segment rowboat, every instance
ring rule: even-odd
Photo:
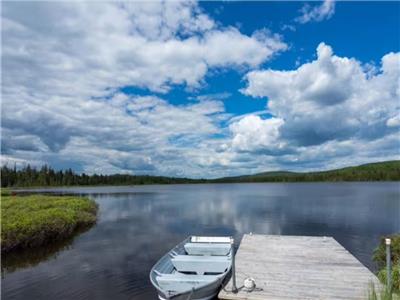
[[[164,300],[168,299],[181,300],[202,300],[211,299],[216,296],[218,292],[225,282],[232,266],[232,258],[231,241],[233,245],[233,240],[229,237],[216,237],[190,236],[177,245],[160,259],[151,270],[150,275],[151,284],[157,289],[159,299]]]

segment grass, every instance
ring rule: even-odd
[[[1,205],[1,217],[2,221],[1,234],[1,252],[8,252],[19,249],[27,249],[44,245],[54,241],[58,241],[70,237],[79,229],[90,226],[96,222],[98,206],[95,202],[86,198],[66,196],[47,196],[41,195],[19,196],[4,196],[2,190]]]
[[[383,286],[380,290],[379,288],[378,292],[373,283],[371,283],[370,286],[368,293],[368,300],[400,300],[400,296],[398,294],[394,293],[393,293],[385,286]]]
[[[379,246],[374,250],[373,260],[376,262],[379,269],[380,270],[377,275],[382,284],[382,285],[377,292],[375,286],[371,283],[368,293],[368,300],[400,300],[400,234],[398,233],[388,236],[382,237]],[[390,288],[387,284],[386,259],[386,249],[385,238],[391,238],[391,244],[391,285]]]
[[[386,269],[386,251],[385,238],[391,238],[391,262],[392,290],[396,293],[400,293],[400,234],[398,233],[385,237],[381,238],[379,246],[375,249],[373,259],[376,262],[379,269],[378,276],[382,283],[386,283],[387,274]]]
[[[11,194],[11,192],[9,188],[1,188],[1,194],[2,198],[4,196],[10,196]]]

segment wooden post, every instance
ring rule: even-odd
[[[236,284],[235,264],[235,257],[234,244],[234,240],[235,239],[231,238],[231,246],[232,264],[232,292],[236,294],[238,291]]]
[[[390,238],[386,238],[385,240],[386,244],[386,256],[387,278],[387,287],[389,290],[390,293],[391,291],[391,255],[390,251],[391,252],[390,248],[391,240]]]

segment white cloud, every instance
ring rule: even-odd
[[[216,98],[203,98],[185,105],[174,105],[159,97],[126,95],[118,91],[123,87],[130,86],[158,92],[166,92],[174,85],[182,85],[192,88],[200,88],[209,69],[222,68],[251,68],[256,67],[287,47],[280,37],[264,29],[247,36],[234,27],[222,27],[202,11],[195,1],[152,1],[123,3],[107,2],[98,3],[70,2],[7,2],[2,7],[2,153],[9,159],[42,163],[47,162],[59,167],[72,166],[87,172],[154,172],[158,174],[181,175],[195,174],[196,162],[205,155],[197,150],[198,145],[213,135],[223,134],[219,124],[228,118],[222,102]]]
[[[256,66],[268,59],[276,52],[287,48],[280,37],[266,32],[261,33],[257,32],[252,36],[243,35],[233,27],[217,28],[213,21],[199,10],[195,2],[134,2],[123,5],[109,2],[99,3],[47,3],[43,2],[25,3],[5,3],[2,22],[3,39],[4,83],[6,89],[17,84],[26,88],[47,91],[47,95],[60,94],[91,96],[103,95],[107,89],[128,85],[148,88],[157,91],[167,91],[170,84],[185,84],[198,87],[209,68],[246,65]]]
[[[400,125],[400,115],[397,115],[393,117],[388,119],[386,123],[387,126],[390,127],[399,127]]]
[[[64,161],[82,168],[86,172],[101,172],[105,173],[122,172],[149,173],[178,174],[182,175],[191,171],[184,157],[202,141],[214,134],[220,133],[219,123],[224,117],[224,108],[221,101],[206,100],[185,105],[172,105],[158,97],[129,97],[121,94],[117,94],[108,101],[96,100],[75,101],[75,99],[63,98],[48,104],[45,109],[37,105],[27,103],[22,99],[9,104],[7,109],[19,112],[12,115],[3,115],[2,153],[30,161],[39,161],[60,165]],[[171,170],[171,165],[180,168]]]
[[[271,154],[285,150],[286,152],[287,146],[283,140],[280,140],[279,128],[283,125],[284,121],[278,118],[262,119],[256,115],[249,115],[236,122],[232,123],[229,128],[233,135],[232,142],[232,146],[235,151],[245,151],[256,152],[258,151]]]
[[[197,32],[201,32],[215,28],[215,22],[199,10],[195,1],[150,1],[148,2],[129,2],[121,4],[127,12],[129,16],[130,26],[137,33],[151,39],[164,40],[172,38],[179,32],[185,35],[189,35]]]
[[[298,145],[314,145],[323,143],[330,140],[343,140],[353,137],[368,140],[377,138],[393,131],[385,125],[388,120],[398,113],[399,105],[399,81],[400,71],[399,64],[400,54],[389,53],[382,58],[382,66],[380,72],[371,77],[366,74],[361,64],[357,60],[344,57],[335,56],[330,47],[321,42],[317,49],[318,57],[314,62],[304,64],[294,71],[280,71],[270,70],[252,71],[247,74],[248,86],[242,92],[255,97],[268,97],[268,108],[276,117],[285,120],[280,130],[282,138],[290,140]]]
[[[323,2],[321,5],[312,7],[308,4],[305,4],[300,11],[302,15],[296,18],[295,21],[302,24],[310,22],[319,22],[323,20],[328,19],[332,17],[335,11],[335,1],[333,0],[323,0]]]
[[[355,59],[335,56],[330,47],[322,43],[317,48],[317,59],[292,71],[262,70],[247,72],[248,86],[242,91],[249,96],[268,98],[267,110],[234,117],[226,113],[223,100],[232,96],[228,93],[197,96],[180,105],[165,96],[151,92],[166,92],[178,84],[193,90],[201,87],[210,70],[225,68],[255,69],[279,52],[287,48],[281,37],[263,28],[247,36],[234,27],[223,27],[204,13],[195,2],[152,2],[109,3],[82,3],[8,2],[3,4],[2,25],[3,48],[2,55],[2,161],[30,162],[37,165],[46,163],[63,168],[73,167],[87,173],[115,173],[120,172],[149,173],[179,176],[212,177],[286,168],[303,168],[307,169],[342,166],[351,163],[398,157],[399,93],[399,53],[390,53],[384,56],[380,67],[363,65]],[[128,95],[121,92],[121,87],[146,88],[148,96]],[[310,8],[309,13],[313,20],[320,19]]]
[[[293,25],[289,24],[285,24],[281,26],[281,30],[286,31],[284,30],[288,30],[294,32],[296,31],[296,27]]]
[[[284,71],[270,70],[258,70],[249,72],[245,77],[248,82],[247,87],[241,92],[254,97],[268,98],[267,111],[273,116],[265,119],[251,114],[235,119],[230,126],[232,140],[226,144],[228,151],[245,152],[253,155],[261,154],[274,159],[274,161],[264,161],[272,168],[283,165],[287,168],[301,168],[308,169],[331,168],[377,160],[400,159],[399,113],[400,102],[400,53],[390,53],[382,57],[380,69],[373,73],[369,72],[357,59],[336,56],[328,45],[321,43],[317,49],[317,59],[294,70]],[[242,153],[242,159],[246,158]]]

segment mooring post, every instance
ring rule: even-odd
[[[233,293],[237,293],[238,291],[236,284],[236,282],[235,259],[234,241],[234,240],[232,237],[230,241],[231,242],[231,246],[232,264],[232,291]]]
[[[387,286],[389,290],[390,293],[391,291],[391,249],[390,251],[391,240],[390,238],[386,238],[385,240],[386,244],[386,256],[387,276]]]

